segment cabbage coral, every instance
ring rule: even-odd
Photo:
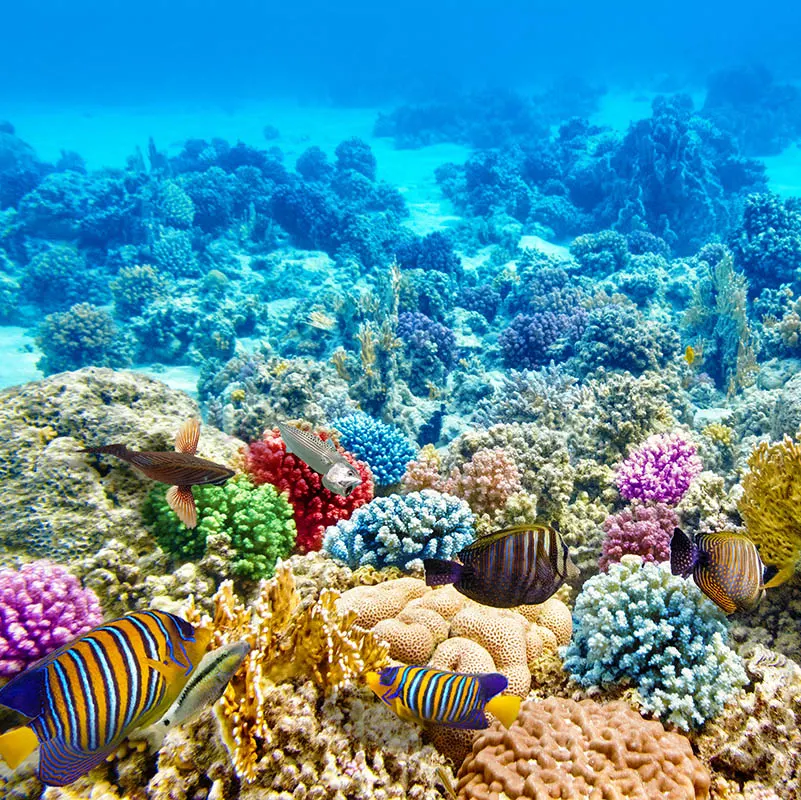
[[[748,463],[750,470],[743,480],[743,494],[737,507],[744,520],[748,534],[758,547],[763,563],[779,568],[778,574],[766,585],[772,587],[785,582],[793,576],[801,551],[801,444],[786,436],[783,441],[772,446],[765,442],[760,443],[751,454]]]

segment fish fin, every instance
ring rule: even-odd
[[[156,671],[163,676],[166,681],[171,681],[175,678],[174,671],[169,669],[170,668],[162,663],[162,662],[147,658],[145,658],[144,663],[149,667]]]
[[[48,786],[65,786],[75,781],[103,762],[118,746],[117,742],[110,746],[96,751],[86,752],[76,750],[59,738],[54,738],[40,744],[39,779]]]
[[[35,718],[41,715],[44,707],[45,691],[45,669],[31,669],[15,677],[0,690],[0,705],[10,708],[28,718]]]
[[[694,572],[694,579],[697,585],[706,596],[716,604],[728,615],[734,613],[738,608],[737,604],[731,598],[713,575],[709,569],[702,567],[697,567]]]
[[[432,558],[423,560],[425,572],[425,580],[427,586],[438,586],[456,583],[462,578],[465,573],[465,566],[456,562],[448,560]]]
[[[170,507],[184,524],[189,529],[197,527],[197,510],[191,488],[191,486],[171,486],[166,493],[166,500]]]
[[[493,697],[484,707],[484,711],[492,714],[503,724],[505,728],[509,728],[517,719],[520,709],[522,700],[519,696],[505,694]]]
[[[12,771],[16,769],[39,745],[39,741],[32,729],[27,726],[21,726],[10,730],[0,735],[0,756]]]
[[[334,454],[339,454],[334,443],[331,439],[327,439],[323,440],[325,447],[330,450]]]
[[[486,702],[495,696],[506,690],[508,686],[508,679],[503,675],[499,673],[485,673],[477,676],[483,699]]]
[[[176,436],[175,443],[175,451],[195,456],[199,442],[201,425],[199,420],[195,418],[191,418],[184,423],[179,430]]]
[[[91,454],[105,454],[112,455],[125,460],[129,459],[130,452],[126,445],[117,443],[118,444],[112,444],[88,448],[80,450],[77,452]]]
[[[677,527],[674,530],[670,546],[670,562],[672,574],[687,578],[692,572],[698,560],[698,551],[697,547],[683,530]]]
[[[774,565],[770,565],[764,567],[762,579],[763,581],[763,587],[769,586],[771,581],[780,573],[779,569]]]
[[[764,582],[764,588],[774,588],[784,583],[794,576],[795,570],[795,564],[791,564],[777,571],[776,574],[769,578],[768,582]]]
[[[489,727],[489,721],[483,709],[479,708],[473,711],[465,718],[456,722],[448,722],[447,724],[439,723],[445,727],[448,727],[465,730],[482,730]]]

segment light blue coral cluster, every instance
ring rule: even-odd
[[[394,566],[407,569],[421,567],[423,558],[450,558],[475,539],[473,525],[475,518],[466,502],[452,495],[426,489],[419,492],[377,498],[356,510],[350,518],[327,528],[322,548],[330,555],[346,563],[352,568],[369,565],[379,568]]]
[[[395,427],[376,420],[366,413],[360,412],[335,420],[334,427],[340,432],[340,444],[358,459],[369,463],[376,486],[389,486],[400,482],[405,472],[407,463],[415,458],[417,451],[410,441]]]
[[[672,576],[666,566],[643,562],[636,556],[628,555],[618,564],[611,565],[607,573],[595,576],[586,582],[576,601],[573,614],[574,629],[572,641],[563,651],[565,669],[583,686],[602,686],[629,680],[639,693],[642,707],[664,721],[684,730],[701,725],[718,715],[727,701],[748,682],[742,660],[726,643],[728,631],[724,615],[715,605],[706,599],[691,581]]]

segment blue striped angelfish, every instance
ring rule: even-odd
[[[37,662],[0,689],[0,703],[30,719],[25,726],[11,730],[0,736],[0,754],[12,770],[39,746],[39,778],[45,785],[62,786],[71,783],[107,758],[132,731],[158,719],[175,700],[201,660],[210,640],[211,630],[194,627],[186,621],[169,613],[154,610],[134,613],[100,626]]]
[[[516,696],[500,694],[508,687],[508,679],[499,673],[471,674],[446,671],[424,666],[392,666],[383,669],[380,673],[370,672],[366,676],[368,687],[403,720],[435,724],[445,727],[475,730],[488,727],[489,721],[485,712],[493,713],[507,728],[516,720],[522,700]]]
[[[692,575],[698,588],[727,614],[754,609],[764,595],[765,585],[778,570],[774,567],[766,567],[762,561],[755,545],[746,535],[730,532],[721,532],[696,535],[694,541],[680,529],[676,527],[671,542],[671,573],[686,578]]]
[[[578,572],[559,533],[554,527],[539,523],[514,527],[492,533],[476,540],[458,553],[459,562],[440,559],[424,559],[426,584],[430,586],[452,584],[456,590],[481,604],[501,608],[543,603],[557,591],[566,579],[576,577]]]

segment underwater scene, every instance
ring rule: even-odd
[[[0,800],[801,800],[801,17],[796,5],[674,1],[553,4],[523,0],[372,4],[359,0],[114,2],[46,0],[0,8],[0,570]]]

